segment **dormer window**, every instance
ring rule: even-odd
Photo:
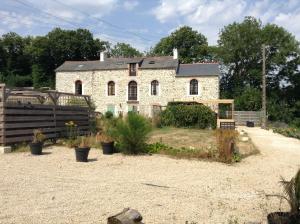
[[[136,76],[136,63],[130,63],[129,66],[129,75],[132,76]]]

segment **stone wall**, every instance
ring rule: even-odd
[[[152,106],[157,105],[166,106],[168,102],[178,100],[217,99],[219,98],[219,79],[217,76],[197,77],[175,77],[175,69],[139,69],[137,75],[138,76],[129,76],[128,70],[89,71],[89,72],[80,71],[76,72],[56,72],[56,89],[59,91],[75,93],[75,81],[82,80],[83,94],[90,95],[96,106],[96,110],[103,113],[107,111],[109,106],[109,108],[114,107],[115,114],[121,112],[126,113],[130,108],[132,104],[128,104],[128,83],[133,80],[137,82],[138,88],[138,104],[135,104],[140,112],[150,117],[152,113]],[[189,96],[189,82],[194,78],[198,80],[199,95]],[[110,80],[115,82],[115,96],[108,96],[107,91],[107,84]],[[151,81],[157,80],[159,83],[158,95],[154,96],[151,95]]]

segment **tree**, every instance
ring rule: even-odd
[[[138,57],[142,56],[142,53],[128,44],[124,43],[117,43],[111,50],[111,56],[116,57],[132,57],[136,56]]]
[[[258,90],[261,89],[262,49],[262,43],[268,46],[267,51],[266,69],[267,79],[267,95],[277,102],[269,105],[268,112],[275,111],[269,106],[280,105],[291,108],[296,101],[300,99],[295,94],[295,87],[299,85],[299,79],[295,77],[299,74],[298,65],[300,61],[299,52],[299,44],[295,39],[295,37],[283,28],[273,24],[262,25],[261,21],[251,17],[246,17],[243,22],[230,24],[222,29],[220,35],[218,42],[219,47],[218,54],[226,68],[223,73],[221,81],[221,86],[222,96],[236,98],[244,94],[245,87],[253,88]],[[287,103],[281,103],[278,101],[284,101]],[[247,106],[240,108],[247,109]],[[290,95],[286,92],[294,93]]]
[[[94,60],[98,59],[99,55],[99,51],[104,51],[108,43],[101,41],[98,39],[94,39],[92,34],[87,30],[83,29],[71,30],[64,30],[57,28],[50,32],[45,36],[35,37],[31,45],[26,48],[27,52],[31,55],[32,59],[32,69],[34,69],[32,72],[32,76],[34,79],[34,87],[47,86],[54,87],[55,73],[55,69],[62,64],[65,60]]]
[[[181,62],[186,63],[196,62],[209,60],[209,55],[208,51],[209,51],[207,40],[205,36],[198,32],[187,26],[183,26],[172,33],[168,36],[163,38],[157,43],[153,49],[153,51],[148,54],[163,55],[172,55],[173,48],[177,48],[179,53],[179,58]]]

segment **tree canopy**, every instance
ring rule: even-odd
[[[111,50],[110,52],[111,56],[116,57],[131,57],[138,56],[136,57],[142,56],[142,53],[128,44],[124,43],[117,43]]]
[[[223,97],[236,99],[236,107],[244,110],[252,108],[252,102],[247,96],[255,97],[260,95],[262,81],[262,45],[266,44],[266,66],[267,88],[267,94],[270,100],[269,111],[271,106],[279,105],[290,108],[300,99],[299,89],[294,88],[299,85],[299,70],[298,65],[300,64],[299,49],[299,44],[293,35],[288,32],[283,28],[273,24],[262,25],[261,21],[251,17],[247,17],[240,23],[232,23],[222,29],[220,35],[218,42],[218,56],[221,62],[226,66],[221,80],[221,93]],[[256,97],[257,105],[261,105],[261,97]],[[287,116],[285,121],[290,121],[290,116]]]
[[[157,55],[172,55],[174,47],[177,48],[179,53],[179,60],[183,63],[189,63],[194,62],[205,61],[209,57],[208,50],[208,45],[207,38],[202,34],[197,31],[193,30],[192,28],[187,26],[183,26],[173,32],[168,36],[161,39],[155,46],[152,50],[152,54]]]

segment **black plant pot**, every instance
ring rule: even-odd
[[[246,126],[249,127],[254,127],[255,126],[253,121],[246,121]]]
[[[30,150],[32,155],[40,155],[42,154],[43,142],[38,142],[36,143],[30,143]]]
[[[75,149],[76,161],[79,162],[88,162],[88,156],[90,149],[90,147],[83,147],[85,148],[76,147]]]
[[[114,150],[114,142],[104,143],[106,142],[101,142],[102,147],[103,151],[103,154],[108,155],[109,155],[113,154]]]
[[[273,212],[275,213],[271,213],[267,215],[268,223],[270,224],[300,224],[300,214],[293,214],[286,212]]]

